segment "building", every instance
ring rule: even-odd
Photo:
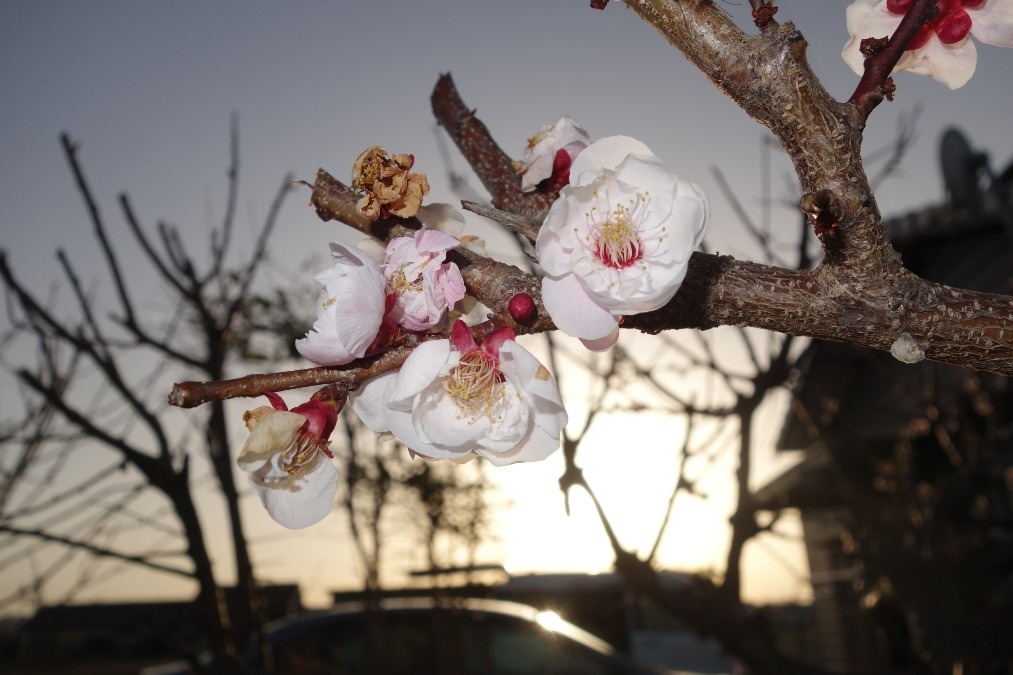
[[[926,663],[949,665],[945,672],[998,672],[1013,665],[1013,454],[1013,387],[1009,379],[933,363],[904,364],[888,354],[818,340],[810,345],[799,361],[800,380],[777,449],[805,451],[800,463],[759,490],[756,496],[764,509],[796,508],[801,514],[813,585],[815,617],[822,665],[838,672],[888,672]],[[1013,164],[1001,177],[990,174],[985,155],[973,152],[960,133],[950,130],[942,140],[943,172],[948,192],[947,202],[886,222],[887,232],[908,269],[929,280],[976,290],[1013,294]]]

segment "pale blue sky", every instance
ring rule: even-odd
[[[160,3],[11,0],[0,5],[0,246],[11,253],[15,270],[43,291],[59,273],[52,250],[64,246],[87,279],[100,257],[59,147],[58,134],[65,130],[81,143],[80,159],[126,260],[135,259],[114,199],[125,190],[148,226],[160,218],[182,227],[192,250],[199,250],[224,210],[230,114],[240,115],[242,167],[238,227],[239,238],[259,225],[284,174],[310,179],[320,166],[345,179],[358,152],[377,143],[395,152],[412,152],[433,186],[432,200],[451,200],[434,138],[429,94],[440,72],[451,71],[460,91],[507,151],[519,155],[528,136],[565,113],[573,116],[595,137],[624,133],[642,139],[679,174],[704,186],[713,201],[710,247],[747,258],[751,250],[710,174],[710,166],[721,167],[747,208],[760,204],[760,147],[765,131],[721,95],[655,32],[615,0],[601,13],[588,9],[586,0],[463,0],[339,2]],[[980,46],[978,72],[968,85],[955,93],[926,78],[900,74],[896,101],[873,112],[865,149],[879,148],[894,134],[898,116],[923,104],[918,140],[897,176],[877,196],[887,216],[938,200],[942,195],[936,151],[940,130],[957,123],[1003,167],[1013,155],[1008,111],[1013,110],[1009,51]],[[858,80],[838,56],[846,37],[843,1],[785,0],[778,19],[794,19],[809,40],[809,59],[834,96],[846,98]],[[307,278],[314,271],[297,269],[309,257],[321,259],[338,225],[318,221],[301,193],[287,201],[271,251],[273,269]],[[773,229],[786,242],[795,236],[797,216],[782,210]],[[774,197],[793,197],[782,177],[791,170],[781,157],[773,175]],[[749,4],[743,0],[722,6],[744,23]],[[552,491],[559,467],[550,467],[535,488]],[[607,565],[607,551],[594,554]],[[456,168],[465,169],[455,150]]]

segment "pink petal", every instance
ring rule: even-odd
[[[450,341],[456,351],[463,354],[473,351],[479,347],[474,339],[470,330],[463,320],[457,319],[452,327]]]
[[[500,351],[506,342],[516,340],[516,334],[512,328],[508,327],[502,327],[495,330],[486,337],[482,342],[481,349],[490,356],[498,363],[500,359]]]
[[[283,399],[275,392],[264,392],[264,396],[268,398],[269,401],[275,410],[288,410],[287,406]]]
[[[337,413],[334,405],[322,401],[310,400],[293,408],[292,412],[303,415],[307,421],[305,432],[324,440],[328,439],[336,425]]]
[[[422,229],[417,232],[415,236],[415,243],[419,252],[432,254],[437,253],[442,254],[458,246],[460,242],[456,237],[438,230],[426,229]]]

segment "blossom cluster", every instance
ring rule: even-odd
[[[467,290],[460,270],[446,256],[463,241],[440,227],[463,219],[447,206],[414,204],[419,178],[407,171],[415,160],[409,155],[388,156],[381,148],[370,148],[357,160],[352,181],[364,193],[359,211],[387,218],[408,207],[425,225],[412,236],[359,246],[331,245],[332,266],[315,276],[320,286],[315,323],[295,345],[300,355],[321,366],[343,365],[387,349],[409,332],[426,336],[398,369],[362,383],[350,400],[350,407],[373,432],[398,437],[414,456],[463,462],[479,456],[496,466],[543,460],[558,450],[567,415],[557,386],[548,369],[518,342],[514,329],[491,321],[478,332],[451,313],[465,298]],[[614,345],[624,316],[660,309],[672,299],[685,277],[692,252],[702,241],[710,213],[707,198],[696,185],[676,177],[643,143],[621,135],[592,142],[583,129],[567,117],[533,137],[516,167],[524,189],[558,193],[536,240],[536,255],[543,270],[542,301],[556,327],[599,351]],[[251,433],[238,460],[269,513],[285,527],[305,527],[327,516],[334,498],[337,472],[328,449],[337,411],[345,402],[328,399],[325,388],[312,400],[289,410],[277,394],[267,393],[270,405],[249,412],[245,418]],[[532,298],[521,293],[508,304],[511,317],[522,324],[535,312]]]

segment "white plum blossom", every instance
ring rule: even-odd
[[[589,349],[608,350],[617,341],[621,317],[656,310],[669,302],[683,282],[692,252],[701,243],[709,220],[709,200],[697,185],[676,177],[644,144],[630,137],[618,136],[598,140],[576,157],[571,170],[571,180],[550,208],[537,237],[536,254],[545,274],[542,281],[542,300],[555,325],[566,334],[580,338]]]
[[[250,434],[238,458],[239,467],[248,472],[251,485],[274,520],[288,529],[301,529],[317,523],[332,511],[336,490],[338,472],[331,459],[328,439],[336,423],[336,408],[332,403],[312,400],[288,410],[283,400],[275,393],[269,391],[266,395],[273,407],[263,406],[244,413],[244,419]]]
[[[1013,47],[1013,0],[938,0],[939,9],[936,15],[926,23],[913,39],[894,70],[909,70],[918,74],[927,75],[953,89],[963,86],[974,73],[976,66],[976,48],[970,36],[984,43],[1004,47]],[[893,36],[912,0],[855,0],[846,10],[848,32],[852,36],[842,51],[843,58],[856,73],[863,74],[865,57],[860,52],[861,41],[866,38],[881,38]]]
[[[568,116],[564,116],[553,125],[545,127],[529,139],[521,160],[515,164],[522,179],[522,191],[534,191],[540,182],[551,177],[560,185],[566,184],[573,159],[592,142],[584,129]]]
[[[363,356],[377,337],[387,309],[386,303],[387,287],[385,279],[375,259],[362,249],[332,243],[330,248],[334,266],[315,275],[315,279],[322,287],[318,297],[317,317],[311,330],[302,338],[295,342],[296,349],[302,356],[319,365],[338,365],[348,363]]]
[[[498,466],[544,459],[556,451],[567,417],[556,383],[547,369],[532,355],[515,341],[512,328],[498,328],[478,346],[464,322],[458,320],[453,327],[450,339],[427,341],[415,349],[398,372],[385,375],[366,383],[352,400],[353,408],[366,425],[378,433],[391,432],[415,454],[434,459],[467,460],[475,453]]]
[[[449,250],[459,245],[459,239],[438,230],[423,228],[415,233],[415,237],[398,237],[391,240],[386,247],[382,270],[391,290],[397,295],[392,311],[392,319],[408,330],[418,332],[427,330],[440,322],[447,310],[464,297],[466,293],[465,285],[459,269],[455,263],[445,263],[446,255]]]
[[[440,231],[455,237],[459,237],[465,226],[465,218],[461,211],[451,204],[438,202],[421,206],[415,217],[428,228]]]

